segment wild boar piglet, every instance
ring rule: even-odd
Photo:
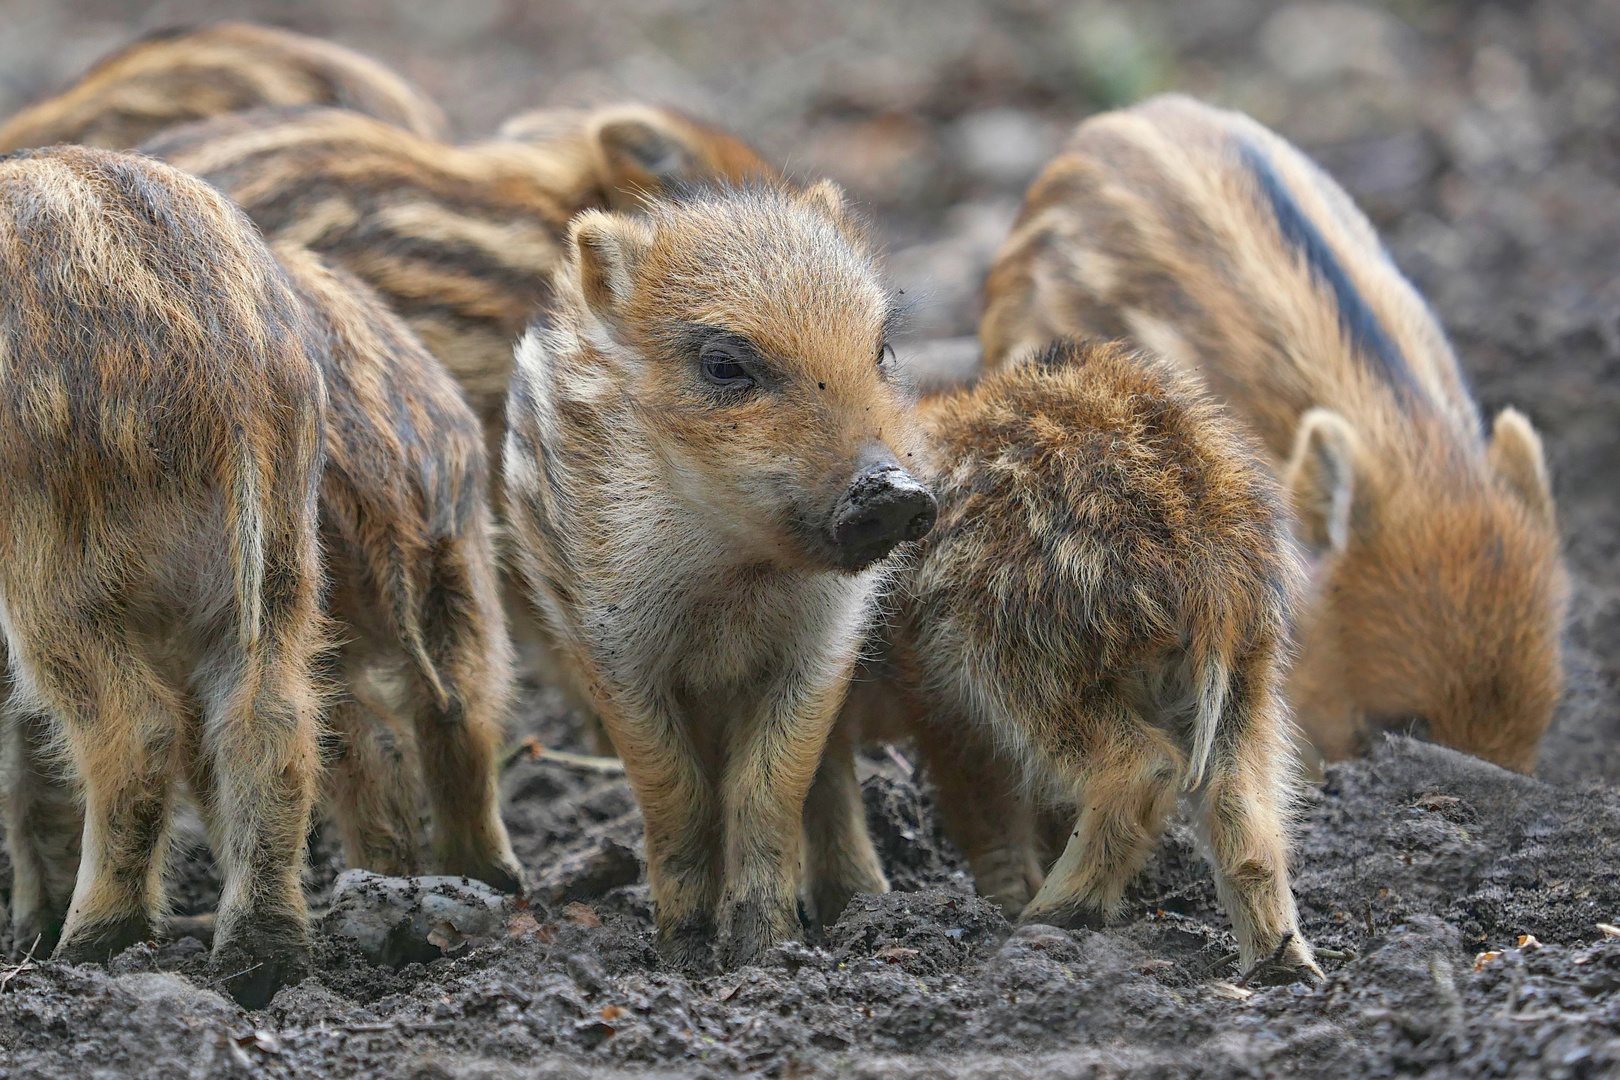
[[[504,475],[516,557],[539,613],[622,757],[646,819],[648,864],[661,946],[678,963],[703,966],[717,930],[725,964],[749,962],[774,941],[797,935],[802,806],[895,547],[927,534],[936,514],[933,498],[914,476],[923,438],[907,395],[895,380],[888,339],[896,309],[864,238],[830,184],[800,192],[770,185],[695,191],[678,201],[652,201],[643,218],[593,212],[576,219],[555,306],[519,347],[510,398]]]
[[[144,144],[142,150],[209,180],[237,202],[272,240],[304,244],[369,284],[455,376],[483,424],[493,472],[498,472],[506,393],[515,343],[550,296],[552,275],[563,262],[569,219],[584,209],[633,204],[663,184],[709,177],[734,180],[769,174],[770,168],[740,140],[660,108],[625,104],[590,110],[548,110],[515,120],[508,139],[457,147],[403,132],[372,117],[344,109],[263,109],[185,125]],[[509,625],[522,644],[521,657],[553,684],[569,685],[569,676],[556,661],[515,588],[507,592]]]
[[[1279,490],[1240,431],[1191,378],[1115,344],[1057,343],[1017,367],[989,374],[976,387],[925,402],[924,425],[935,447],[929,476],[939,501],[939,522],[900,576],[888,634],[889,693],[898,691],[931,766],[946,819],[967,849],[979,886],[1031,922],[1096,925],[1119,912],[1125,888],[1143,866],[1179,796],[1190,793],[1245,967],[1276,957],[1284,975],[1317,972],[1299,926],[1288,878],[1288,830],[1296,776],[1286,710],[1280,695],[1287,635],[1299,577]],[[1066,847],[1041,885],[1016,817],[995,817],[981,787],[1003,795],[1014,783],[1078,804],[1078,817]]]
[[[1527,418],[1509,407],[1496,414],[1488,439],[1456,358],[1437,321],[1346,193],[1291,144],[1244,116],[1171,95],[1087,120],[1029,190],[1020,218],[989,276],[981,337],[989,368],[1030,356],[1054,336],[1127,338],[1195,372],[1259,437],[1287,491],[1314,573],[1287,695],[1306,734],[1328,760],[1353,754],[1378,730],[1410,731],[1518,770],[1529,771],[1561,690],[1560,640],[1567,588],[1543,448]]]
[[[324,402],[320,334],[251,224],[212,187],[149,159],[74,146],[0,159],[0,621],[10,676],[4,703],[7,842],[14,869],[13,939],[19,950],[50,948],[63,960],[96,960],[150,936],[163,907],[162,874],[174,788],[185,781],[201,809],[224,877],[213,956],[238,998],[256,1004],[307,966],[308,943],[299,873],[317,774],[318,701],[310,665],[322,642],[316,500],[321,476]],[[67,769],[83,796],[83,822],[55,779],[55,767]]]
[[[634,147],[658,169],[711,159],[733,170],[716,175],[738,180],[769,169],[738,140],[651,107],[616,106],[597,110],[552,110],[526,130],[530,137],[454,146],[412,134],[355,111],[329,108],[261,109],[186,125],[143,144],[141,150],[206,179],[238,203],[272,241],[296,241],[326,256],[373,287],[453,373],[484,422],[492,453],[498,457],[514,345],[551,293],[551,277],[563,261],[568,222],[576,213],[627,198],[620,186],[652,191],[658,181],[624,146]],[[704,140],[722,141],[730,153],[710,152]]]
[[[69,88],[25,108],[0,126],[0,151],[67,143],[129,150],[159,132],[187,122],[253,108],[307,105],[334,105],[362,112],[426,138],[442,137],[448,125],[439,107],[381,63],[334,43],[272,27],[230,21],[194,30],[173,30],[152,34],[99,61]]]
[[[511,650],[501,606],[494,534],[487,497],[488,473],[480,424],[451,376],[364,283],[296,244],[280,243],[272,250],[325,335],[322,359],[327,390],[326,461],[320,496],[321,537],[328,582],[325,604],[335,648],[328,689],[331,745],[327,790],[349,865],[392,874],[437,873],[470,875],[508,891],[521,891],[521,873],[499,814],[496,760],[511,689]],[[432,810],[431,851],[419,835],[422,802]]]

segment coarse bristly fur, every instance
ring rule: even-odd
[[[1330,760],[1355,753],[1377,729],[1409,730],[1517,770],[1530,771],[1561,689],[1560,641],[1567,587],[1542,447],[1527,418],[1510,408],[1498,414],[1487,439],[1459,365],[1437,322],[1344,192],[1291,145],[1248,118],[1174,96],[1087,120],[1031,187],[1019,221],[991,271],[981,335],[989,368],[1014,361],[1060,335],[1130,338],[1195,372],[1260,436],[1292,500],[1298,534],[1310,552],[1314,575],[1287,694],[1315,749]]]
[[[238,999],[256,1004],[307,967],[307,927],[299,879],[310,807],[316,791],[318,704],[309,669],[322,640],[316,503],[322,465],[323,401],[319,334],[251,224],[210,186],[156,162],[99,150],[63,147],[0,159],[0,499],[0,614],[11,683],[4,704],[7,842],[14,869],[13,938],[20,950],[54,945],[57,958],[94,961],[148,937],[163,906],[161,875],[175,784],[188,784],[205,818],[224,879],[213,955]],[[77,806],[53,787],[56,767],[66,767],[83,794],[82,858]]]
[[[888,695],[917,741],[935,783],[947,829],[965,848],[981,891],[1027,922],[1094,925],[1118,912],[1127,883],[1141,870],[1181,792],[1193,793],[1222,904],[1231,918],[1246,967],[1281,954],[1283,973],[1316,973],[1287,880],[1288,830],[1296,779],[1290,725],[1280,693],[1287,636],[1300,574],[1278,488],[1239,429],[1189,376],[1114,344],[1055,343],[1022,365],[988,374],[977,386],[923,402],[923,422],[934,444],[930,478],[940,502],[939,523],[901,573],[887,627],[887,680],[864,686],[847,708],[853,725],[870,718],[870,694]],[[1032,789],[1078,803],[1078,824],[1042,885],[1026,795]]]
[[[30,105],[0,127],[0,151],[69,143],[127,150],[165,129],[194,120],[261,107],[328,105],[356,110],[429,139],[443,137],[447,124],[439,107],[382,64],[333,43],[272,27],[228,22],[200,29],[166,31],[148,36],[103,59],[61,93]]]
[[[549,326],[532,329],[519,348],[510,399],[505,478],[516,560],[554,641],[620,753],[645,816],[649,873],[661,946],[678,964],[702,967],[718,929],[723,963],[746,963],[775,941],[797,936],[802,808],[865,633],[887,562],[850,559],[833,525],[841,505],[864,498],[872,461],[918,500],[903,539],[932,524],[932,501],[903,470],[923,452],[908,394],[894,380],[885,339],[894,313],[867,246],[831,184],[800,192],[773,186],[695,191],[679,201],[651,201],[643,219],[592,211],[576,219]],[[718,385],[704,374],[714,356],[725,358],[741,382]],[[861,825],[868,862],[863,885],[885,887]]]
[[[552,276],[563,261],[568,221],[581,210],[637,203],[658,186],[709,178],[738,179],[769,174],[770,169],[740,141],[662,109],[621,104],[592,110],[533,113],[512,129],[513,139],[456,147],[411,135],[354,112],[329,109],[259,111],[188,125],[150,142],[142,148],[212,182],[243,207],[268,236],[309,245],[373,287],[457,378],[483,423],[490,460],[498,473],[506,391],[515,342],[550,297]],[[508,591],[508,622],[527,662],[550,682],[571,685],[515,590]]]
[[[491,454],[498,459],[506,388],[515,342],[551,295],[551,276],[562,265],[567,224],[576,213],[621,202],[623,189],[642,191],[652,175],[626,171],[633,157],[612,148],[629,141],[647,156],[678,163],[715,161],[729,170],[718,179],[739,179],[770,172],[758,158],[731,137],[648,107],[616,106],[593,112],[555,114],[547,136],[455,146],[405,133],[373,118],[339,109],[260,110],[188,125],[152,140],[140,148],[216,185],[244,209],[270,239],[294,240],[329,257],[376,290],[456,377],[483,421]],[[727,150],[710,152],[697,139],[724,139]],[[671,181],[697,175],[688,169],[668,176]]]
[[[327,390],[326,461],[320,500],[322,538],[328,576],[327,607],[337,645],[330,722],[338,744],[327,787],[349,865],[392,874],[464,874],[511,892],[521,892],[521,873],[499,814],[497,759],[510,696],[511,652],[501,605],[482,431],[452,377],[364,284],[305,249],[284,242],[273,249],[297,291],[327,331],[324,370]],[[423,793],[434,817],[431,856],[424,866],[418,828]]]

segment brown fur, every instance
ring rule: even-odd
[[[569,155],[585,154],[596,183],[591,195],[591,205],[619,211],[638,211],[648,198],[664,194],[681,185],[725,180],[733,183],[769,179],[777,175],[752,148],[727,132],[674,111],[635,103],[625,103],[591,109],[541,109],[513,116],[500,127],[499,137],[533,145],[554,153]]]
[[[50,942],[53,914],[65,910],[56,957],[96,960],[148,936],[163,907],[161,877],[173,790],[185,779],[202,809],[225,880],[214,953],[239,997],[257,1003],[307,964],[307,934],[299,874],[317,771],[317,703],[309,667],[320,640],[316,498],[321,469],[323,396],[317,332],[251,225],[208,185],[149,160],[78,147],[0,160],[0,346],[4,514],[0,514],[0,602],[12,685],[4,704],[7,751],[7,841],[17,875],[14,939],[21,949]],[[84,793],[83,853],[71,899],[63,895],[76,825],[51,787],[54,756],[69,769]]]
[[[1455,357],[1431,313],[1398,271],[1346,194],[1290,145],[1249,119],[1174,96],[1088,120],[1030,188],[1022,215],[991,272],[981,333],[988,368],[1010,363],[1055,335],[1128,337],[1196,372],[1259,435],[1292,498],[1300,536],[1313,555],[1315,579],[1288,694],[1307,736],[1328,759],[1354,753],[1372,729],[1407,728],[1517,770],[1530,770],[1561,687],[1559,642],[1566,586],[1540,442],[1521,414],[1504,409],[1487,441]]]
[[[603,172],[606,153],[595,141],[604,132],[641,132],[643,142],[685,146],[686,128],[656,126],[664,112],[616,107],[603,115],[570,113],[539,146],[510,140],[456,147],[413,136],[358,113],[327,109],[254,112],[187,126],[144,145],[141,149],[212,182],[238,203],[271,239],[292,239],[328,256],[378,291],[457,378],[483,421],[491,453],[498,453],[513,345],[550,296],[550,278],[562,262],[567,222],[583,209],[608,205],[623,172]],[[751,154],[721,156],[738,178],[766,168]],[[689,147],[680,154],[708,160],[698,147]]]
[[[981,889],[1030,922],[1095,923],[1117,913],[1126,886],[1144,864],[1180,791],[1195,793],[1222,903],[1231,917],[1246,967],[1267,959],[1291,933],[1284,967],[1314,972],[1287,880],[1287,831],[1294,781],[1289,725],[1280,694],[1285,643],[1299,576],[1278,490],[1243,437],[1188,377],[1113,345],[1057,344],[1021,366],[989,374],[977,386],[924,403],[924,422],[934,442],[933,482],[940,497],[940,521],[898,581],[895,614],[888,620],[890,679],[863,692],[889,695],[921,742],[949,826],[967,851]],[[1078,824],[1043,886],[1024,792],[1032,788],[1079,802]],[[851,722],[873,702],[851,698]]]
[[[446,371],[362,283],[297,245],[279,244],[274,250],[298,292],[328,329],[326,463],[321,492],[321,528],[330,584],[326,601],[338,646],[336,664],[340,692],[329,714],[342,748],[333,764],[329,788],[349,864],[396,875],[424,870],[417,836],[418,793],[425,790],[434,818],[431,871],[476,877],[511,892],[521,891],[521,874],[499,815],[496,762],[510,690],[510,649],[501,608],[481,430],[465,399]]]
[[[142,148],[209,180],[236,200],[268,235],[308,244],[371,285],[455,375],[483,423],[492,463],[499,465],[506,389],[515,341],[551,295],[551,277],[562,262],[567,222],[580,210],[620,203],[626,190],[643,191],[648,178],[636,169],[679,167],[669,179],[689,180],[702,168],[724,169],[723,177],[737,180],[769,169],[737,140],[663,110],[627,105],[586,112],[552,112],[543,138],[537,115],[521,131],[537,145],[511,140],[456,147],[406,135],[373,119],[340,110],[268,111],[229,117],[180,129]],[[569,682],[515,591],[508,602],[511,630],[525,645],[524,656],[551,683]],[[638,148],[642,159],[613,149],[621,144]]]
[[[143,39],[100,61],[66,91],[31,105],[0,126],[0,151],[70,142],[126,150],[168,128],[196,120],[261,107],[329,105],[355,110],[427,138],[442,138],[448,126],[439,107],[378,62],[333,43],[279,29],[244,23],[224,23],[197,30],[160,33]]]
[[[800,194],[772,187],[699,193],[682,202],[652,202],[646,220],[589,212],[574,222],[571,262],[560,276],[552,327],[532,331],[520,348],[510,399],[505,478],[517,561],[559,651],[620,752],[646,819],[649,872],[662,948],[682,964],[702,965],[717,926],[726,964],[747,962],[776,940],[796,935],[802,809],[867,625],[884,566],[852,561],[837,532],[845,505],[866,505],[864,461],[883,461],[894,490],[927,499],[898,465],[922,453],[912,411],[889,373],[884,340],[892,310],[866,246],[829,185]],[[753,384],[728,390],[704,381],[705,356],[743,354]],[[906,522],[911,533],[932,523],[930,501]],[[851,826],[869,851],[862,823]]]
[[[328,594],[339,688],[329,710],[340,745],[330,787],[350,864],[399,874],[420,872],[417,764],[435,817],[432,870],[476,876],[509,890],[521,889],[520,873],[498,814],[495,761],[509,685],[509,650],[499,603],[480,427],[451,378],[363,285],[302,249],[284,243],[275,250],[296,296],[314,318],[300,325],[326,384],[325,467],[320,489],[320,531],[331,584]],[[49,761],[50,714],[17,706],[8,740],[8,831],[15,869],[16,947],[27,948],[37,934],[49,939],[66,913],[82,818],[61,775]],[[119,323],[96,324],[87,340],[120,355]],[[197,257],[217,254],[190,237]],[[168,545],[188,552],[183,534]]]

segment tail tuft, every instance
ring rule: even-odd
[[[1200,669],[1197,699],[1197,710],[1193,720],[1192,743],[1186,772],[1183,778],[1183,790],[1193,791],[1202,784],[1213,748],[1214,739],[1225,707],[1229,681],[1229,672],[1223,658],[1215,655],[1206,659]]]
[[[259,456],[238,429],[238,456],[229,492],[226,513],[231,558],[235,572],[235,596],[239,615],[238,632],[241,646],[248,653],[257,649],[262,632],[265,565],[264,554],[264,508],[261,504],[261,477]]]

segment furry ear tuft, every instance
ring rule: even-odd
[[[1290,459],[1284,470],[1283,482],[1289,492],[1299,524],[1299,537],[1314,557],[1343,551],[1348,545],[1356,488],[1356,461],[1358,440],[1353,429],[1339,413],[1315,407],[1303,415]]]
[[[1490,464],[1510,485],[1534,515],[1549,525],[1555,524],[1556,515],[1542,443],[1528,417],[1509,406],[1496,415],[1487,454]]]
[[[836,220],[843,221],[846,212],[844,192],[840,186],[833,181],[824,179],[805,189],[802,194],[806,202],[827,212]]]
[[[610,327],[618,325],[632,294],[636,269],[649,251],[654,239],[653,229],[646,222],[616,214],[588,211],[575,218],[570,229],[570,240],[585,301],[593,313]]]

